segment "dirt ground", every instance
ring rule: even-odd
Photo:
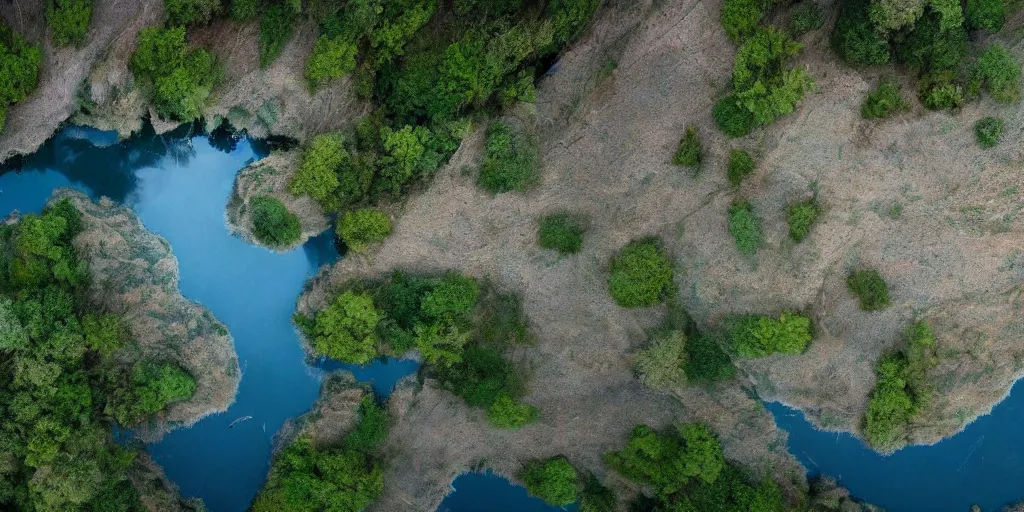
[[[234,401],[241,375],[232,338],[227,329],[208,309],[184,298],[178,290],[178,265],[168,242],[158,235],[149,232],[131,210],[104,199],[97,204],[78,192],[62,189],[55,193],[55,199],[69,197],[83,214],[83,230],[74,243],[81,256],[88,261],[93,280],[92,299],[124,317],[140,350],[125,350],[126,363],[143,358],[175,361],[196,378],[197,390],[190,400],[173,404],[157,415],[152,424],[135,429],[138,435],[148,442],[156,440],[170,429],[193,424],[207,415],[224,411]]]
[[[713,125],[710,108],[728,84],[733,48],[718,25],[719,2],[677,1],[613,3],[605,8],[586,37],[566,55],[539,88],[536,109],[543,164],[544,184],[527,194],[486,195],[473,184],[481,136],[471,137],[427,190],[411,198],[392,235],[374,255],[346,259],[320,277],[299,304],[300,311],[324,306],[328,289],[352,277],[395,269],[454,269],[492,278],[504,290],[520,293],[540,343],[516,356],[533,371],[530,402],[542,410],[542,420],[515,433],[489,429],[481,415],[428,380],[420,392],[396,403],[399,421],[390,442],[395,460],[379,510],[430,509],[442,498],[453,475],[482,464],[509,475],[526,459],[563,453],[583,468],[605,474],[599,454],[620,445],[632,424],[709,421],[722,437],[728,457],[754,466],[775,463],[781,476],[796,465],[783,450],[785,437],[739,382],[711,390],[679,390],[677,400],[645,390],[632,375],[629,355],[664,313],[661,309],[627,310],[616,307],[606,292],[607,261],[630,239],[658,234],[675,259],[681,298],[703,329],[716,329],[731,314],[806,310],[815,319],[817,338],[806,355],[739,362],[757,395],[801,408],[821,427],[857,432],[874,379],[873,365],[884,351],[898,347],[903,332],[913,319],[929,320],[939,341],[940,364],[930,375],[937,395],[913,429],[912,443],[931,442],[954,433],[1001,398],[1021,369],[1021,286],[1024,281],[1024,241],[1017,215],[1024,206],[1019,173],[1023,116],[1018,106],[1001,106],[984,99],[955,113],[929,113],[918,107],[889,121],[869,123],[859,118],[859,104],[888,68],[860,72],[837,65],[822,31],[805,37],[809,49],[799,62],[817,79],[817,88],[792,115],[737,142],[726,139]],[[559,208],[588,215],[591,227],[580,255],[562,259],[535,246],[536,218]],[[740,255],[726,229],[727,208],[740,198],[749,200],[763,220],[766,244],[753,259]],[[877,267],[889,283],[894,306],[881,313],[862,313],[843,282],[848,271],[862,266]],[[788,240],[784,206],[814,194],[827,210],[808,239],[798,245]],[[696,123],[707,150],[704,168],[696,177],[669,162],[685,126]],[[727,185],[724,168],[730,148],[748,149],[758,158],[758,171],[737,191]],[[991,113],[1006,118],[1007,136],[998,149],[983,151],[975,147],[973,121]]]
[[[233,191],[226,210],[226,221],[230,230],[249,243],[262,246],[253,234],[250,200],[258,196],[269,196],[280,200],[300,221],[301,235],[298,241],[288,247],[272,249],[280,251],[288,251],[303,244],[310,238],[326,230],[330,225],[327,215],[319,204],[309,196],[295,196],[288,191],[288,185],[299,167],[301,160],[301,152],[294,150],[286,152],[275,152],[263,159],[253,163],[240,170],[235,179]]]

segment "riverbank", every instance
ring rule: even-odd
[[[158,235],[149,232],[131,209],[106,200],[94,202],[83,193],[67,189],[55,191],[53,201],[69,198],[82,214],[83,230],[73,242],[81,257],[88,262],[92,280],[90,291],[93,300],[110,310],[121,314],[128,325],[138,350],[124,350],[126,360],[145,359],[175,362],[194,377],[198,386],[190,400],[174,403],[156,415],[153,421],[133,430],[140,439],[151,443],[174,428],[191,426],[206,416],[226,410],[234,402],[241,376],[233,340],[226,326],[216,319],[208,309],[183,297],[178,287],[179,276],[178,263],[168,242]]]

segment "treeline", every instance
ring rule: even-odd
[[[0,130],[2,130],[9,106],[23,100],[36,89],[43,58],[42,49],[36,45],[29,44],[0,19],[0,71],[2,75],[0,82]]]
[[[77,254],[71,242],[82,228],[81,213],[66,199],[49,206],[42,215],[26,214],[17,224],[0,226],[0,417],[0,450],[4,455],[0,470],[0,505],[20,510],[140,510],[139,495],[125,476],[135,457],[134,449],[113,442],[110,426],[132,427],[164,409],[169,403],[190,398],[195,390],[194,378],[172,362],[146,360],[133,362],[135,353],[128,328],[119,316],[100,309],[88,299],[89,275],[87,265]]]
[[[346,363],[365,364],[382,355],[401,356],[415,348],[423,359],[427,369],[443,386],[464,399],[468,405],[485,409],[492,425],[504,428],[517,428],[536,419],[539,411],[519,400],[526,392],[526,382],[522,372],[504,356],[513,348],[530,343],[532,338],[518,297],[499,293],[489,282],[481,283],[469,276],[451,273],[438,277],[415,276],[396,271],[385,279],[350,282],[337,291],[328,307],[310,317],[297,312],[293,319],[309,341],[314,352]]]

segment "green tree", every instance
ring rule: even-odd
[[[727,168],[727,177],[730,184],[735,187],[738,187],[746,177],[755,171],[756,165],[753,159],[747,152],[733,149],[730,153]]]
[[[524,191],[539,182],[539,157],[535,140],[521,129],[517,130],[505,122],[496,121],[487,128],[486,153],[480,168],[478,183],[482,188],[494,194],[511,191]]]
[[[993,44],[988,47],[979,58],[974,80],[982,85],[995,100],[1006,103],[1017,102],[1020,96],[1021,64],[1012,54],[1001,45]]]
[[[367,364],[378,354],[376,348],[378,340],[375,330],[381,318],[381,314],[374,306],[372,298],[365,294],[348,291],[336,297],[330,306],[316,315],[312,336],[312,345],[316,353],[325,355],[342,362],[353,364]]]
[[[184,27],[169,28],[152,27],[141,30],[135,52],[131,61],[131,68],[136,77],[152,86],[154,94],[154,103],[159,114],[176,120],[189,121],[201,117],[207,100],[214,85],[221,79],[213,54],[204,49],[190,50],[186,44]]]
[[[417,173],[424,171],[424,157],[426,150],[424,143],[430,136],[429,130],[423,127],[415,127],[407,125],[397,131],[386,128],[381,131],[382,143],[385,154],[380,160],[378,184],[382,190],[396,196],[402,191],[403,187],[413,179]]]
[[[1003,120],[993,117],[985,117],[976,122],[974,128],[976,139],[980,147],[987,149],[997,146],[1002,137],[1004,125]]]
[[[776,353],[794,355],[802,353],[813,340],[813,330],[810,318],[802,314],[781,313],[777,319],[769,316],[747,315],[733,320],[729,332],[730,342],[741,357],[750,358],[764,357]]]
[[[771,27],[765,27],[757,30],[738,50],[734,61],[733,74],[733,84],[737,103],[751,113],[756,123],[762,125],[769,124],[779,117],[792,113],[796,105],[813,86],[813,80],[804,68],[786,69],[786,62],[802,50],[802,45],[794,41],[785,33]]]
[[[739,42],[753,34],[759,26],[762,19],[773,2],[772,0],[726,0],[722,5],[720,19],[722,25],[726,33],[733,42]]]
[[[754,212],[752,206],[746,201],[731,205],[729,210],[728,229],[734,240],[737,248],[741,254],[750,256],[756,253],[763,243],[763,236],[761,220]]]
[[[884,309],[889,306],[890,302],[887,284],[878,271],[874,269],[865,269],[851,272],[847,278],[846,283],[849,290],[858,297],[860,308],[865,311],[876,311]]]
[[[47,6],[47,22],[50,28],[53,41],[59,46],[82,45],[85,41],[88,31],[92,13],[92,0],[49,0]]]
[[[341,38],[330,38],[322,35],[316,42],[312,53],[306,62],[305,71],[305,76],[311,88],[315,89],[325,85],[328,81],[339,78],[352,71],[356,66],[355,58],[357,51],[357,47]]]
[[[608,282],[609,292],[618,305],[625,307],[642,307],[656,305],[672,294],[673,278],[672,266],[657,239],[648,238],[630,242],[611,260],[611,274]]]
[[[809,234],[811,229],[821,214],[821,209],[813,198],[791,203],[787,206],[786,213],[787,222],[789,229],[789,236],[793,241],[798,243],[804,240]]]
[[[578,254],[582,248],[585,229],[579,216],[564,212],[558,212],[543,216],[539,220],[537,241],[541,248],[556,250],[560,255]]]
[[[866,0],[849,0],[843,2],[839,17],[835,25],[831,38],[831,44],[835,52],[848,64],[859,67],[878,65],[883,65],[889,62],[891,54],[888,40],[873,26],[871,11],[871,4]]]
[[[677,429],[670,429],[662,434],[645,425],[639,425],[634,428],[625,447],[621,451],[605,454],[605,460],[608,465],[624,476],[639,483],[651,486],[658,497],[667,497],[681,491],[693,480],[708,483],[714,482],[725,467],[725,462],[720,445],[712,432],[706,425],[695,423],[682,425]]]
[[[539,414],[537,408],[531,405],[519,402],[512,398],[506,394],[501,394],[499,398],[492,403],[488,409],[487,416],[491,424],[500,428],[515,429],[519,428],[535,421]]]
[[[29,44],[0,20],[0,78],[0,130],[2,130],[9,105],[22,101],[36,89],[40,71],[42,66],[43,52],[39,46]]]
[[[654,337],[648,345],[637,353],[635,357],[637,371],[645,385],[655,389],[669,389],[685,387],[687,383],[687,376],[684,368],[687,363],[688,356],[687,347],[687,337],[683,331],[671,331]]]
[[[543,461],[537,460],[528,462],[520,472],[518,477],[524,484],[529,494],[539,498],[551,505],[556,506],[568,505],[576,501],[580,490],[579,488],[578,475],[574,467],[563,457],[554,457]]]
[[[908,109],[909,105],[903,96],[897,83],[890,80],[885,80],[880,83],[878,87],[867,96],[861,107],[861,117],[865,119],[879,119],[889,117],[898,112]]]
[[[872,0],[868,9],[870,18],[874,26],[882,32],[894,32],[906,27],[912,27],[917,20],[923,15],[927,0]]]
[[[288,247],[299,241],[301,237],[301,226],[297,215],[289,211],[285,205],[278,199],[268,196],[256,196],[250,200],[250,205],[253,227],[253,234],[259,242],[270,247],[279,248]]]
[[[297,13],[287,6],[274,4],[268,7],[263,11],[260,21],[260,36],[259,40],[260,54],[260,66],[264,68],[268,67],[278,58],[293,35],[293,27]],[[240,14],[248,14],[244,12]]]
[[[390,235],[392,230],[392,223],[386,213],[372,208],[366,208],[347,212],[343,215],[337,227],[337,237],[345,243],[347,247],[356,252],[363,252],[372,244],[382,241]]]
[[[164,9],[167,16],[168,25],[177,26],[196,25],[209,23],[215,15],[219,13],[222,7],[221,0],[164,0]]]
[[[335,211],[337,204],[335,194],[340,185],[338,171],[349,161],[350,157],[344,146],[344,137],[339,133],[326,133],[314,137],[304,152],[301,166],[289,184],[289,191],[295,195],[308,195],[325,207],[329,211]]]
[[[1005,21],[1006,12],[1003,0],[966,0],[965,11],[966,24],[969,29],[976,30],[982,29],[997,32],[1001,29]]]

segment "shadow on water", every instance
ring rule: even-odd
[[[242,374],[236,402],[224,413],[209,416],[192,427],[175,430],[147,448],[185,495],[201,497],[212,512],[245,510],[267,474],[274,435],[285,421],[309,410],[318,395],[319,385],[326,372],[342,369],[352,371],[359,380],[371,382],[376,392],[386,397],[400,378],[416,372],[420,364],[407,360],[385,360],[363,367],[322,360],[308,366],[290,320],[294,304],[308,278],[339,257],[330,231],[310,240],[301,248],[280,255],[245,243],[230,234],[224,222],[224,209],[232,189],[235,174],[243,166],[268,154],[270,149],[294,145],[294,141],[279,139],[256,142],[225,130],[206,135],[190,124],[165,135],[156,135],[148,124],[141,134],[119,143],[115,133],[73,126],[62,129],[35,154],[9,162],[0,171],[0,212],[40,212],[55,187],[74,187],[96,199],[102,195],[133,208],[148,230],[167,238],[179,262],[181,293],[208,308],[228,327],[234,339]],[[463,506],[449,506],[449,511],[479,510],[492,500],[490,492],[474,494]],[[517,510],[527,510],[535,500],[524,498]],[[500,482],[509,490],[516,489],[498,478],[489,488]],[[253,418],[230,426],[234,420],[248,416]]]

